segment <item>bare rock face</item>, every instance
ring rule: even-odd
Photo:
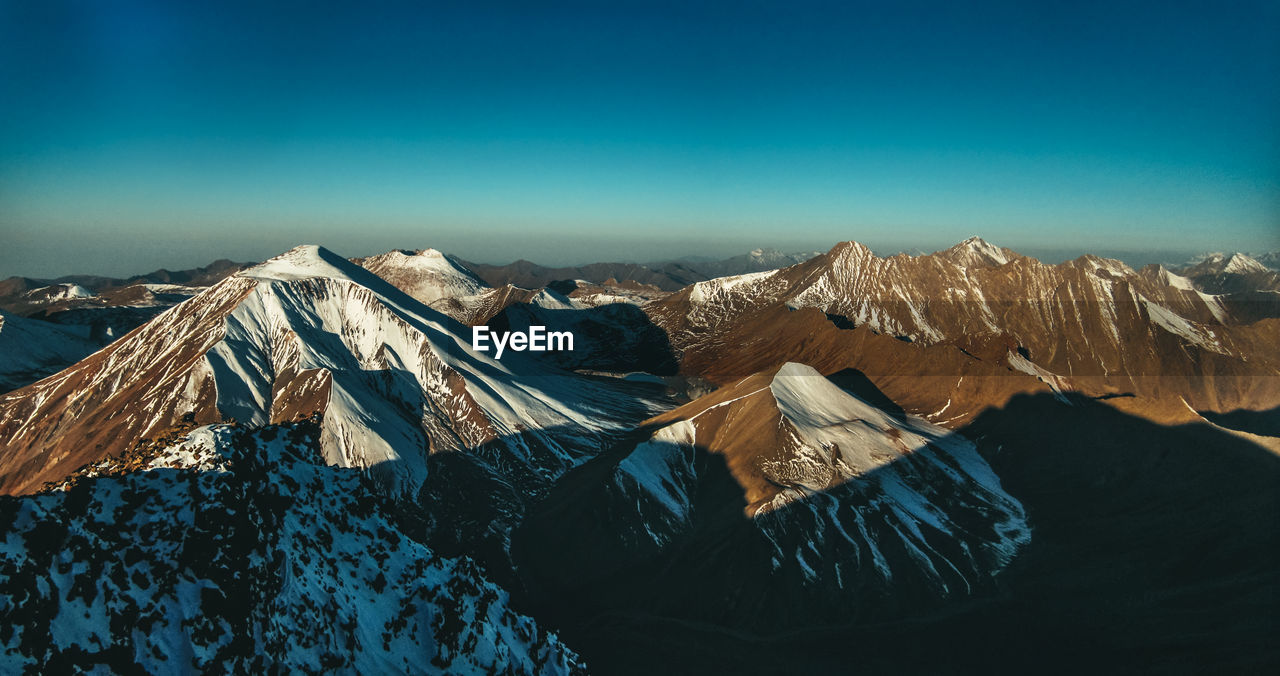
[[[581,379],[530,359],[508,357],[500,362],[469,352],[466,328],[446,316],[432,311],[378,277],[319,247],[301,247],[228,278],[75,366],[0,399],[0,491],[18,494],[63,477],[83,464],[123,452],[136,442],[185,419],[206,423],[232,419],[254,426],[320,413],[324,414],[322,445],[327,459],[336,465],[375,468],[392,489],[414,490],[425,477],[425,458],[432,453],[497,445],[511,452],[504,459],[505,472],[517,483],[546,482],[581,459],[611,434],[654,412],[653,403],[627,390]]]
[[[90,671],[170,673],[287,671],[297,673],[357,672],[566,674],[583,671],[581,661],[554,636],[508,606],[508,593],[487,580],[471,560],[442,557],[401,529],[409,504],[390,508],[380,489],[358,471],[326,466],[318,445],[322,428],[310,421],[249,431],[221,425],[196,428],[129,458],[127,467],[113,461],[99,462],[57,489],[21,498],[0,497],[0,514],[11,529],[0,560],[0,670],[52,672]]]

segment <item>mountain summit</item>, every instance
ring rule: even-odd
[[[509,358],[500,362],[469,350],[469,332],[461,324],[428,308],[369,271],[319,246],[302,246],[225,279],[70,369],[0,398],[0,490],[22,493],[65,475],[80,465],[123,452],[135,442],[184,420],[212,423],[230,419],[255,426],[323,413],[322,447],[330,463],[371,469],[393,486],[410,490],[423,481],[427,454],[497,444],[510,446],[506,465],[515,481],[543,481],[570,466],[609,433],[647,415],[652,404],[603,383],[587,382],[531,359]],[[539,430],[557,429],[555,440]]]
[[[975,235],[943,251],[934,253],[938,256],[943,257],[959,265],[967,267],[996,266],[1004,265],[1018,255],[1010,249],[995,246]]]

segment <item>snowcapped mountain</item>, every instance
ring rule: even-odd
[[[46,304],[69,300],[90,298],[95,295],[92,291],[78,284],[69,284],[56,284],[32,290],[23,294],[24,299],[32,303]]]
[[[681,655],[716,644],[730,633],[765,642],[763,651],[743,646],[750,659],[722,658],[741,668],[787,642],[782,634],[832,623],[833,635],[859,635],[853,623],[881,624],[928,614],[947,604],[991,595],[1007,566],[1037,539],[1021,502],[1007,491],[970,440],[921,419],[886,410],[841,387],[808,366],[792,363],[741,380],[653,419],[623,443],[566,474],[518,526],[512,538],[512,554],[533,613],[562,626],[571,645],[583,645],[589,664],[622,654],[620,672],[632,658],[650,664],[685,663],[683,658],[654,658],[599,648],[612,642],[661,639]],[[769,674],[781,663],[809,663],[799,655],[758,670]]]
[[[772,567],[788,569],[807,584],[832,585],[839,590],[905,583],[936,588],[939,594],[966,593],[987,582],[1031,538],[1021,504],[1002,490],[999,480],[967,440],[917,417],[891,415],[837,386],[809,366],[787,362],[774,373],[756,374],[654,419],[655,432],[618,464],[614,480],[659,546],[676,537],[655,524],[678,530],[687,527],[694,501],[689,489],[697,483],[694,447],[720,454],[744,492],[745,510],[773,544]]]
[[[469,325],[482,324],[511,304],[529,302],[538,291],[524,289],[508,284],[497,287],[491,287],[455,259],[432,248],[412,252],[397,250],[371,257],[351,259],[415,299],[460,322]]]
[[[520,305],[551,310],[568,310],[585,309],[615,303],[635,304],[666,295],[653,287],[609,279],[600,284],[577,280],[561,280],[545,288],[522,288],[509,283],[491,287],[470,271],[458,260],[432,249],[414,252],[392,251],[381,255],[353,260],[417,300],[467,325],[486,324],[509,306]]]
[[[1244,254],[1236,253],[1231,256],[1226,262],[1223,268],[1223,272],[1235,274],[1245,274],[1257,272],[1265,272],[1268,268],[1260,262],[1251,257]]]
[[[424,480],[426,457],[438,452],[492,448],[510,482],[529,487],[545,483],[592,452],[611,435],[654,412],[654,403],[623,384],[584,379],[515,353],[499,361],[470,352],[466,327],[428,308],[366,270],[317,246],[301,247],[227,278],[70,369],[0,399],[0,489],[19,493],[60,477],[84,463],[122,452],[135,442],[185,419],[203,423],[232,419],[254,426],[323,413],[322,447],[329,462],[342,466],[372,468],[391,488],[411,491]]]
[[[974,236],[946,250],[935,252],[936,256],[942,257],[963,267],[978,267],[1003,265],[1018,257],[1017,253],[1009,249],[992,245],[979,237]]]
[[[1119,261],[1087,256],[1058,265],[1047,265],[973,239],[934,255],[878,257],[857,242],[842,243],[811,261],[777,271],[705,281],[644,307],[655,323],[666,331],[687,372],[721,374],[721,381],[756,371],[733,371],[728,365],[753,359],[743,354],[787,327],[777,320],[748,343],[724,338],[771,308],[816,308],[842,329],[862,328],[920,346],[955,345],[967,356],[1023,371],[1055,386],[1103,395],[1119,393],[1183,398],[1197,409],[1222,410],[1280,402],[1276,384],[1280,366],[1274,351],[1280,306],[1201,292],[1186,280],[1154,266],[1137,272]],[[773,345],[775,361],[804,344]],[[934,404],[943,405],[946,389],[931,388],[944,394]]]
[[[476,296],[490,287],[455,259],[433,249],[424,249],[416,251],[395,250],[372,257],[352,259],[355,263],[364,267],[422,303],[431,306],[441,299],[452,299]]]
[[[1184,274],[1194,276],[1209,274],[1247,274],[1267,271],[1268,267],[1250,255],[1238,252],[1229,254],[1214,251],[1194,260],[1184,270]]]
[[[487,580],[472,560],[443,557],[402,529],[402,521],[423,507],[403,504],[390,508],[378,488],[359,472],[326,466],[319,445],[320,427],[307,422],[248,431],[226,426],[199,427],[118,459],[95,464],[55,490],[21,498],[0,498],[0,514],[10,530],[0,549],[0,672],[17,673],[28,670],[176,673],[226,672],[489,673],[560,674],[581,672],[583,664],[557,638],[510,608],[508,593]]]
[[[397,251],[364,259],[352,259],[403,291],[465,325],[489,325],[494,331],[525,330],[534,325],[546,327],[548,331],[569,331],[575,336],[576,345],[573,351],[545,354],[540,360],[565,368],[612,372],[646,371],[667,373],[675,370],[666,339],[636,306],[667,295],[655,287],[633,282],[620,282],[611,278],[600,284],[579,280],[560,280],[540,289],[525,289],[508,284],[490,288],[454,260],[430,249],[410,255]]]
[[[0,671],[217,671],[515,673],[611,673],[843,671],[984,671],[974,665],[1040,665],[1047,646],[1109,645],[1134,671],[1175,644],[1202,641],[1252,667],[1265,640],[1256,590],[1275,587],[1275,436],[1272,412],[1280,401],[1280,305],[1250,260],[1224,257],[1210,275],[1240,281],[1241,291],[1206,292],[1205,276],[1089,256],[1052,266],[974,238],[930,255],[879,257],[852,241],[781,267],[699,280],[672,293],[636,279],[564,276],[530,289],[491,279],[432,249],[348,260],[318,246],[303,246],[204,286],[180,275],[105,290],[81,279],[94,296],[54,302],[60,313],[149,308],[151,320],[67,369],[0,397],[0,494],[0,547]],[[499,331],[539,325],[576,334],[573,353],[506,353],[500,361],[470,349],[471,323]],[[0,315],[0,359],[58,343],[25,330],[53,324]],[[760,250],[744,258],[755,265],[786,264],[786,255]],[[1186,608],[1206,608],[1213,597],[1212,631]],[[19,295],[47,285],[20,279],[5,288]],[[502,274],[551,274],[515,265]],[[1115,647],[1143,635],[1139,652]]]
[[[1217,251],[1197,258],[1177,271],[1189,279],[1202,291],[1220,294],[1257,292],[1280,292],[1280,272],[1275,269],[1276,253],[1264,254],[1259,259],[1242,253],[1225,254]]]

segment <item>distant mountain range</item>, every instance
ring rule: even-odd
[[[489,284],[495,286],[508,284],[533,289],[545,287],[555,282],[581,280],[593,283],[618,282],[634,282],[653,286],[664,291],[674,291],[696,282],[716,277],[742,274],[785,267],[812,258],[822,252],[798,253],[785,253],[771,249],[756,249],[749,253],[723,260],[693,260],[663,261],[644,264],[624,263],[596,263],[580,267],[548,268],[523,260],[506,265],[492,265],[458,261]]]

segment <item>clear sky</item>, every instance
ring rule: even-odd
[[[1267,250],[1280,248],[1280,5],[1266,2],[835,2],[388,3],[0,0],[0,275],[54,276],[74,272],[119,274],[198,265],[219,257],[258,260],[300,243],[320,243],[346,255],[431,246],[487,263],[526,258],[551,264],[737,254],[760,245],[803,251],[854,238],[880,250],[942,248],[973,234],[1018,250],[1133,251]]]

